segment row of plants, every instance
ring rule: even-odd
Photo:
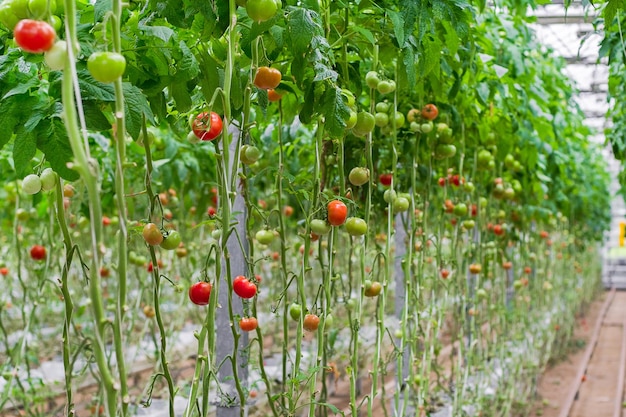
[[[79,384],[91,377],[99,386],[93,413],[126,417],[155,398],[166,399],[172,416],[176,396],[186,399],[185,416],[255,411],[265,415],[428,415],[450,406],[453,415],[508,416],[527,414],[536,376],[572,333],[575,312],[595,295],[599,274],[596,246],[609,222],[608,174],[599,149],[586,140],[591,133],[573,100],[574,88],[561,72],[565,63],[536,41],[524,14],[528,3],[503,2],[494,8],[475,1],[276,1],[104,1],[4,0],[0,5],[0,165],[5,183],[0,192],[2,239],[0,277],[6,290],[0,296],[0,369],[5,381],[0,387],[0,407],[21,407],[27,415],[49,415],[45,399],[55,391],[35,371],[40,361],[56,357],[64,364],[65,416],[84,406],[75,402]],[[128,383],[134,361],[129,347],[146,347],[154,361],[154,375],[140,390]],[[192,379],[177,378],[178,336],[192,325],[197,345],[183,347],[197,358]],[[333,398],[333,382],[345,381],[350,401]],[[278,358],[278,372],[270,370],[269,358]],[[507,375],[493,384],[493,374]]]

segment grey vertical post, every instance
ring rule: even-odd
[[[220,284],[219,303],[216,313],[216,364],[222,364],[218,371],[218,378],[220,382],[221,396],[218,400],[216,412],[216,417],[240,417],[240,405],[233,375],[233,370],[230,360],[226,360],[235,350],[231,327],[236,324],[230,322],[228,307],[228,291],[225,260],[222,260],[222,275]],[[246,255],[248,251],[246,236],[246,217],[247,213],[240,182],[237,178],[235,192],[237,193],[231,210],[236,231],[231,234],[226,244],[229,254],[232,278],[239,275],[247,276]],[[237,349],[237,367],[236,371],[242,384],[247,384],[248,371],[247,366],[247,354],[243,354],[241,350],[248,346],[248,337],[246,332],[242,332]],[[229,130],[232,138],[229,148],[228,173],[232,172],[233,165],[238,162],[235,159],[240,131],[232,125]],[[243,304],[240,298],[235,296],[233,300],[233,312],[243,316]]]
[[[404,312],[405,301],[407,296],[404,268],[404,262],[406,259],[408,234],[404,224],[408,218],[407,213],[398,213],[395,217],[396,230],[395,231],[395,249],[394,268],[395,290],[395,314],[399,322],[406,319]],[[410,358],[410,348],[409,344],[405,344],[402,353],[402,369],[396,371],[397,384],[396,386],[402,389],[407,389],[405,381],[409,374]],[[402,401],[402,395],[399,400]],[[400,406],[402,409],[402,402]]]

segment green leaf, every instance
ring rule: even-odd
[[[181,41],[178,44],[181,55],[182,55],[177,61],[175,77],[177,80],[187,82],[191,79],[195,78],[199,74],[200,70],[198,62],[192,52],[188,47],[185,42]]]
[[[625,4],[624,0],[608,0],[605,7],[604,12],[604,19],[606,27],[611,26],[613,22],[617,13],[620,9],[624,9]]]
[[[31,173],[31,162],[36,153],[37,148],[37,144],[35,132],[26,132],[22,125],[17,130],[13,148],[13,158],[16,172],[18,176],[24,176]]]
[[[47,120],[41,124],[44,129],[37,141],[38,148],[45,154],[46,158],[50,163],[52,168],[63,178],[69,181],[77,180],[79,176],[77,172],[68,168],[67,163],[73,161],[73,153],[67,135],[65,126],[61,119],[55,118],[51,122]]]
[[[94,22],[98,22],[102,20],[106,13],[112,10],[112,0],[97,0],[94,5]]]
[[[402,47],[405,42],[405,24],[404,20],[402,16],[399,12],[392,11],[388,11],[388,14],[392,22],[393,26],[394,34],[399,46]]]
[[[115,102],[115,94],[112,85],[105,84],[97,81],[91,76],[87,70],[81,70],[77,72],[82,100],[94,100],[110,102]]]
[[[336,138],[341,137],[345,134],[345,121],[349,116],[350,109],[348,107],[344,102],[344,98],[340,88],[336,86],[330,86],[326,90],[322,102],[322,113],[325,118],[325,129],[331,136]]]
[[[99,102],[93,101],[83,101],[83,110],[87,127],[90,130],[101,131],[105,131],[111,129],[111,122],[107,118],[102,111],[102,107]]]
[[[142,126],[144,115],[148,123],[155,124],[154,120],[154,116],[147,100],[139,88],[128,83],[123,83],[123,89],[125,101],[124,105],[126,129],[133,139],[137,140]]]
[[[20,95],[28,92],[31,88],[39,85],[40,81],[37,77],[33,77],[24,83],[21,83],[7,92],[3,97],[3,100],[11,96],[16,95]]]
[[[9,142],[13,135],[13,131],[19,122],[19,115],[22,109],[19,98],[16,95],[7,99],[0,100],[0,150]]]
[[[187,83],[183,82],[178,82],[170,84],[169,90],[172,95],[172,97],[176,103],[177,110],[182,112],[186,112],[190,110],[193,104],[191,97],[187,89]]]
[[[293,55],[306,55],[311,47],[311,43],[314,36],[322,34],[322,29],[319,20],[319,15],[313,11],[301,8],[294,8],[288,15],[287,23],[289,34],[290,34],[292,51]]]
[[[376,44],[376,40],[372,32],[366,28],[361,26],[355,25],[351,27],[353,28],[351,29],[363,36],[371,45],[375,45]]]

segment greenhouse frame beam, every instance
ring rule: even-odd
[[[536,16],[536,23],[542,25],[567,24],[572,24],[593,23],[597,16],[591,15],[586,15],[580,14],[568,15],[562,14],[564,15],[540,15]]]

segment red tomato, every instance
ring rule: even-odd
[[[103,226],[109,226],[111,223],[111,219],[109,217],[105,216],[102,217],[102,222]]]
[[[306,314],[304,318],[303,326],[305,331],[314,331],[318,329],[320,321],[320,319],[317,315],[313,314]]]
[[[441,187],[445,187],[446,183],[446,178],[442,177],[441,176],[438,180],[438,185]]]
[[[282,97],[282,95],[275,90],[273,89],[269,89],[267,93],[268,95],[268,100],[271,102],[275,102],[279,101]]]
[[[343,224],[346,220],[347,216],[347,206],[342,202],[338,200],[334,200],[329,202],[327,206],[328,216],[328,223],[334,226],[339,226]]]
[[[255,284],[247,279],[246,277],[242,276],[237,276],[233,282],[233,291],[240,297],[245,299],[249,299],[255,296],[257,292],[257,288]]]
[[[211,283],[202,281],[193,284],[189,290],[189,297],[192,302],[197,305],[205,305],[209,304],[210,295],[211,293],[212,287]]]
[[[280,83],[282,78],[282,74],[278,69],[272,68],[265,66],[263,66],[258,68],[257,72],[254,79],[254,83],[257,88],[267,90],[276,88]]]
[[[46,257],[46,250],[44,246],[38,245],[33,245],[30,250],[30,254],[32,259],[40,261],[40,260],[44,260]]]
[[[42,53],[51,49],[55,43],[56,37],[56,33],[53,27],[46,22],[28,19],[23,19],[15,26],[14,33],[14,38],[16,42],[24,51],[34,53]]]
[[[244,331],[249,332],[255,330],[258,326],[258,322],[257,318],[253,317],[245,317],[241,319],[240,318],[239,324],[240,328]]]
[[[192,124],[192,129],[195,135],[200,139],[204,141],[210,141],[219,136],[223,128],[223,123],[221,118],[216,112],[211,112],[210,115],[206,112],[202,112],[196,116]]]
[[[505,230],[501,225],[497,224],[493,226],[493,231],[495,235],[501,236],[505,234]]]
[[[445,269],[441,269],[440,273],[442,278],[445,279],[449,278],[450,272],[449,270],[444,268]]]
[[[214,217],[216,214],[216,208],[212,206],[209,206],[207,210],[207,213],[209,217]]]
[[[421,114],[424,119],[431,121],[435,119],[438,115],[438,111],[437,107],[433,104],[426,104],[422,109]]]
[[[544,230],[540,232],[540,237],[544,239],[548,238],[549,234],[547,231]]]
[[[387,187],[391,186],[393,175],[392,173],[384,173],[379,176],[379,181],[383,186]]]
[[[3,268],[0,268],[0,274],[4,276],[8,275],[9,271],[9,269],[5,267],[1,267]]]

